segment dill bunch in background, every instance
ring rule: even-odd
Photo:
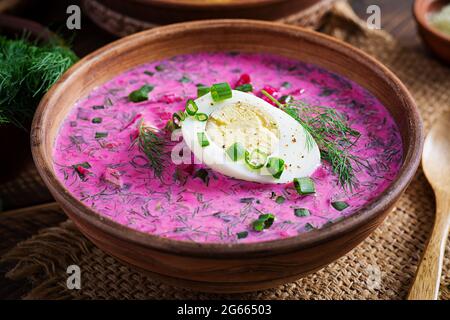
[[[26,129],[34,114],[36,108],[41,98],[59,78],[78,58],[68,47],[54,43],[39,45],[37,43],[28,41],[26,37],[18,39],[9,39],[0,35],[0,125],[13,124],[24,129]]]

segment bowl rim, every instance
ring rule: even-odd
[[[299,27],[275,22],[240,19],[220,19],[178,23],[143,31],[115,41],[91,53],[79,61],[66,72],[42,99],[34,116],[31,133],[31,143],[33,158],[39,173],[54,196],[64,209],[64,201],[76,209],[70,212],[75,215],[77,219],[90,224],[102,232],[138,246],[164,253],[193,257],[221,259],[268,256],[272,256],[313,247],[340,237],[365,225],[393,207],[395,202],[411,181],[419,165],[424,137],[422,120],[413,98],[403,83],[386,67],[364,52],[332,37]],[[407,124],[411,130],[404,144],[410,145],[409,153],[405,154],[403,164],[396,179],[382,194],[349,217],[323,228],[292,237],[262,242],[248,243],[200,243],[176,240],[146,233],[127,227],[101,215],[71,195],[54,173],[53,164],[49,170],[43,166],[45,161],[44,131],[46,115],[50,112],[46,105],[55,105],[54,100],[63,93],[62,86],[66,81],[76,81],[77,74],[91,62],[100,60],[106,55],[139,38],[146,43],[153,40],[162,34],[166,36],[187,30],[200,32],[209,27],[248,28],[255,28],[263,31],[268,30],[284,33],[295,38],[301,37],[320,46],[326,46],[367,64],[374,72],[378,72],[400,92],[403,103],[408,106],[411,119]]]
[[[192,0],[129,0],[136,3],[156,5],[166,7],[175,7],[189,9],[211,10],[220,9],[236,9],[249,8],[261,6],[271,5],[282,2],[290,1],[292,0],[235,0],[219,2],[215,2]]]
[[[438,30],[430,25],[425,16],[430,13],[429,8],[430,4],[434,2],[441,1],[439,0],[415,0],[413,6],[413,15],[416,21],[419,25],[421,27],[438,38],[450,45],[450,36]],[[426,10],[420,11],[421,5],[426,2],[427,4]],[[447,2],[450,4],[450,1]]]

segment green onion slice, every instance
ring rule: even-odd
[[[168,120],[168,121],[165,126],[165,130],[166,130],[171,133],[176,129],[180,128],[179,127],[179,126],[175,124],[173,120]]]
[[[208,117],[208,115],[204,113],[197,113],[195,116],[196,120],[200,121],[202,122],[207,121]]]
[[[243,145],[238,142],[236,142],[228,148],[226,152],[230,158],[234,161],[237,161],[243,158],[245,153],[245,149]]]
[[[102,118],[100,117],[96,117],[92,119],[92,123],[97,124],[101,123],[102,122]]]
[[[172,120],[175,125],[179,127],[181,126],[181,122],[185,120],[186,118],[186,113],[183,111],[177,111],[179,112],[175,112],[172,117]]]
[[[281,103],[284,104],[285,104],[289,103],[293,101],[293,97],[290,95],[284,95],[282,96],[277,100]]]
[[[248,166],[252,169],[259,169],[263,167],[266,164],[268,155],[258,149],[255,149],[251,152],[245,151],[245,161]]]
[[[298,194],[303,195],[315,194],[315,186],[314,182],[311,178],[307,177],[302,177],[304,178],[294,178],[294,185],[296,189]]]
[[[277,196],[275,200],[275,201],[277,204],[281,204],[285,202],[285,198],[282,196]]]
[[[310,211],[308,209],[304,208],[298,208],[294,209],[294,212],[295,216],[300,217],[305,217],[310,216]]]
[[[96,132],[95,135],[95,139],[107,138],[106,137],[108,136],[108,132]]]
[[[258,232],[260,232],[264,230],[265,229],[264,225],[264,221],[259,219],[258,219],[256,220],[252,223],[252,225],[253,229]]]
[[[200,85],[198,86],[197,87],[197,97],[200,97],[205,95],[210,92],[211,88],[206,86]]]
[[[85,168],[86,169],[90,169],[91,167],[90,163],[88,162],[83,162],[81,163],[80,163],[73,165],[74,168],[81,167]]]
[[[239,239],[243,239],[247,237],[248,235],[248,231],[241,231],[243,232],[238,232],[237,234],[237,238]]]
[[[347,202],[343,201],[333,201],[335,202],[331,202],[331,204],[336,210],[341,211],[349,207],[349,204]]]
[[[284,170],[284,167],[285,163],[283,159],[275,157],[270,157],[272,158],[269,158],[266,166],[268,170],[272,175],[274,178],[279,179],[281,176]]]
[[[244,92],[252,92],[253,90],[253,86],[250,84],[244,84],[239,86],[238,86],[234,89],[236,90]]]
[[[275,216],[273,214],[269,213],[270,214],[264,214],[260,215],[258,219],[254,221],[253,220],[252,226],[254,230],[260,232],[266,229],[270,228],[275,220]]]
[[[193,116],[197,113],[198,109],[198,107],[194,100],[190,99],[188,100],[187,100],[185,108],[186,108],[186,112],[188,115]]]
[[[148,85],[143,85],[142,87],[136,90],[131,92],[128,97],[130,99],[128,100],[136,103],[148,100],[148,93],[151,92],[154,88],[154,86]]]
[[[229,84],[225,82],[224,83],[220,83],[212,85],[211,90],[212,99],[217,102],[218,101],[222,101],[228,99],[232,97],[232,90]]]
[[[200,143],[201,147],[205,147],[209,145],[209,142],[207,138],[205,133],[203,132],[198,132],[197,134],[199,145]]]

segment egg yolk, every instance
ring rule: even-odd
[[[273,153],[278,146],[280,134],[278,126],[275,120],[268,114],[262,111],[258,108],[249,104],[238,102],[226,106],[212,113],[209,118],[206,125],[206,131],[210,139],[216,144],[224,149],[228,148],[236,142],[242,144],[249,152],[256,149],[269,155]]]

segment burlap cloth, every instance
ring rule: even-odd
[[[245,294],[221,295],[200,293],[162,284],[126,266],[99,250],[78,232],[72,222],[66,220],[55,203],[38,207],[0,214],[0,231],[3,241],[0,245],[1,269],[6,277],[0,281],[0,293],[1,297],[45,298],[66,299],[70,298],[85,299],[97,298],[104,299],[146,299],[209,299],[213,298],[256,299],[401,299],[405,297],[415,271],[426,240],[431,228],[435,206],[430,187],[420,168],[412,183],[393,211],[379,229],[360,245],[345,256],[321,270],[295,282],[284,285],[274,289]],[[310,13],[289,18],[287,22],[311,26],[348,42],[376,57],[392,69],[407,85],[418,103],[427,129],[440,112],[449,108],[450,69],[419,52],[404,49],[383,31],[369,31],[356,17],[348,5],[340,2],[331,6],[326,15]],[[79,265],[82,272],[81,290],[67,290],[66,285],[66,267],[71,264]],[[449,241],[442,275],[440,295],[441,299],[450,299],[450,245]]]

